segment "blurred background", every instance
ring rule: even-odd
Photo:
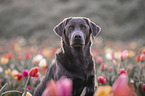
[[[0,0],[0,89],[6,84],[8,84],[6,88],[2,90],[4,92],[10,90],[18,90],[23,92],[25,84],[27,77],[22,77],[23,72],[27,69],[27,71],[36,66],[38,66],[40,69],[38,76],[31,79],[28,83],[28,87],[27,88],[32,95],[36,87],[45,75],[46,71],[49,66],[53,61],[56,53],[61,46],[60,39],[53,31],[54,27],[65,18],[70,17],[80,17],[80,16],[89,18],[95,23],[101,27],[102,29],[100,33],[93,41],[93,45],[91,51],[96,65],[97,72],[96,70],[97,76],[104,76],[107,80],[107,84],[111,86],[117,78],[119,70],[118,66],[121,64],[121,55],[123,51],[128,52],[128,57],[126,61],[122,63],[129,76],[129,80],[136,80],[134,84],[139,83],[136,88],[138,90],[138,94],[143,94],[137,96],[145,96],[143,91],[142,91],[142,84],[145,83],[145,79],[135,79],[141,77],[141,76],[145,77],[145,74],[141,75],[145,72],[145,66],[140,59],[141,55],[145,54],[145,0]],[[23,96],[10,93],[10,94],[4,96]],[[110,71],[113,67],[114,72]],[[19,75],[21,76],[19,81]],[[0,96],[2,92],[1,90]]]
[[[144,41],[145,35],[145,0],[0,0],[0,38],[9,38],[13,37],[22,36],[25,38],[35,37],[36,38],[58,38],[53,31],[53,28],[61,21],[65,18],[67,17],[74,16],[81,16],[90,18],[92,21],[99,25],[102,29],[102,30],[99,36],[104,39],[115,40],[130,40],[143,39]]]

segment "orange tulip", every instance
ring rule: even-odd
[[[9,58],[5,55],[1,57],[1,64],[5,65],[9,62]]]

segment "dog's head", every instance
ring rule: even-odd
[[[86,45],[90,39],[91,34],[93,38],[100,32],[101,28],[97,25],[91,21],[90,20],[90,19],[83,17],[68,17],[70,18],[66,18],[55,27],[54,30],[58,36],[59,35],[63,40],[65,40],[67,44],[73,47],[82,47]]]

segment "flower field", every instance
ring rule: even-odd
[[[94,96],[145,96],[145,44],[144,40],[130,41],[122,42],[124,41],[110,41],[104,40],[100,37],[97,37],[93,42],[91,51],[93,56],[96,68],[96,81],[95,85],[96,89]],[[43,78],[49,66],[53,61],[56,53],[59,49],[61,45],[60,44],[60,40],[41,39],[34,38],[26,39],[22,37],[6,39],[0,39],[0,96],[32,96],[33,93],[36,87]],[[60,94],[68,94],[71,95],[72,83],[68,78],[62,77],[57,83],[52,80],[48,83],[49,87],[47,87],[43,96],[61,96]],[[82,91],[82,96],[86,92]],[[67,85],[65,84],[67,81]],[[67,96],[69,95],[62,95]],[[56,87],[59,86],[59,88]]]

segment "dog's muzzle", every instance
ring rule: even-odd
[[[76,32],[72,34],[71,37],[70,45],[74,47],[81,47],[85,45],[85,41],[84,36],[83,34],[79,32]]]

